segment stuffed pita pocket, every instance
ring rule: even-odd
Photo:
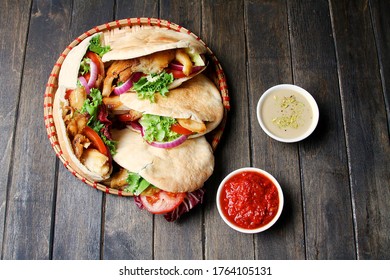
[[[116,29],[103,33],[104,44],[110,47],[110,51],[103,55],[102,60],[108,65],[107,74],[102,91],[104,97],[117,94],[121,94],[127,91],[137,92],[140,99],[153,99],[153,92],[158,92],[163,95],[171,89],[178,87],[184,82],[192,78],[202,72],[207,66],[204,55],[207,50],[203,44],[190,35],[185,33],[174,31],[169,29],[150,26],[137,26],[120,29]]]
[[[53,116],[60,147],[69,165],[77,172],[84,177],[97,182],[102,181],[110,177],[112,170],[111,156],[115,152],[115,143],[112,141],[109,133],[111,122],[108,118],[108,112],[103,102],[99,87],[104,75],[104,67],[99,54],[89,50],[96,44],[100,45],[100,33],[87,38],[69,52],[62,65],[59,76],[59,86],[56,92],[53,105]],[[80,73],[81,66],[83,62],[92,64],[92,60],[96,60],[95,66],[96,66],[94,78],[91,73],[88,82]],[[83,87],[82,79],[86,85]]]
[[[153,104],[147,100],[141,100],[133,93],[128,93],[120,95],[120,100],[124,107],[129,108],[128,112],[123,114],[118,115],[118,119],[128,123],[135,129],[141,132],[145,140],[156,146],[162,146],[162,148],[170,148],[182,143],[188,138],[192,138],[199,137],[215,129],[220,123],[223,117],[223,106],[220,94],[215,85],[205,75],[201,74],[186,82],[179,87],[170,91],[169,97],[163,97],[156,94],[156,100]]]

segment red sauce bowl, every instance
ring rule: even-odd
[[[218,211],[225,223],[234,229],[240,232],[253,234],[267,230],[277,221],[281,214],[284,203],[284,198],[282,190],[277,180],[270,174],[262,169],[246,167],[234,171],[227,175],[219,186],[217,193],[216,200]]]

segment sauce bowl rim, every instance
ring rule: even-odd
[[[268,229],[274,225],[279,218],[282,212],[284,204],[284,197],[282,189],[279,183],[273,175],[266,171],[262,169],[254,167],[244,167],[235,170],[226,175],[219,185],[217,190],[216,201],[217,207],[219,214],[227,225],[233,229],[240,232],[245,233],[253,234],[262,232]],[[246,229],[238,226],[229,221],[223,212],[221,206],[220,200],[221,194],[223,187],[228,180],[234,176],[240,173],[245,172],[249,172],[256,172],[266,176],[266,177],[270,179],[275,186],[278,192],[279,204],[278,210],[275,216],[270,222],[263,226],[257,228],[251,229]]]
[[[308,91],[301,87],[296,85],[290,84],[279,84],[274,86],[273,86],[265,91],[261,96],[257,104],[256,111],[257,118],[260,125],[262,129],[267,135],[276,140],[281,142],[288,143],[294,143],[303,140],[313,133],[318,124],[319,118],[319,110],[317,102],[314,98]],[[262,106],[267,96],[276,90],[280,90],[281,89],[285,89],[298,92],[307,100],[312,109],[313,113],[313,120],[307,131],[300,136],[293,138],[285,138],[277,136],[268,129],[264,123],[262,118],[261,113]]]

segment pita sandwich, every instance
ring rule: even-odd
[[[139,134],[129,129],[112,130],[113,139],[118,143],[117,148],[117,152],[113,157],[114,161],[129,172],[137,173],[154,186],[162,190],[173,193],[192,192],[202,187],[205,182],[212,174],[214,167],[214,156],[210,145],[204,137],[200,137],[186,141],[185,143],[173,149],[161,149],[148,145]]]
[[[136,94],[132,93],[127,93],[120,95],[120,100],[123,105],[133,111],[139,112],[142,116],[147,114],[173,118],[177,120],[183,127],[193,132],[188,138],[199,137],[215,129],[220,123],[223,117],[223,105],[220,93],[214,84],[204,75],[201,74],[186,82],[179,87],[170,91],[167,97],[156,95],[156,99],[153,104],[148,100],[142,100],[138,99]]]
[[[207,64],[203,55],[207,50],[205,46],[191,35],[165,28],[161,28],[156,26],[134,26],[111,30],[103,33],[103,41],[106,46],[110,46],[110,51],[106,53],[102,56],[102,60],[109,66],[107,70],[107,76],[104,81],[104,86],[102,92],[105,97],[109,96],[113,91],[120,94],[124,91],[138,91],[138,89],[133,88],[127,83],[130,79],[131,85],[137,82],[141,76],[149,75],[155,79],[157,74],[166,73],[172,73],[173,79],[166,84],[166,90],[175,88],[179,86],[184,82],[192,78],[200,73],[206,68]]]

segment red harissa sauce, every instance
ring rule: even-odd
[[[244,229],[253,229],[261,227],[269,223],[277,213],[279,205],[278,191],[273,182],[266,176],[257,172],[249,171],[236,174],[225,183],[222,190],[220,200],[222,211],[230,222]]]

